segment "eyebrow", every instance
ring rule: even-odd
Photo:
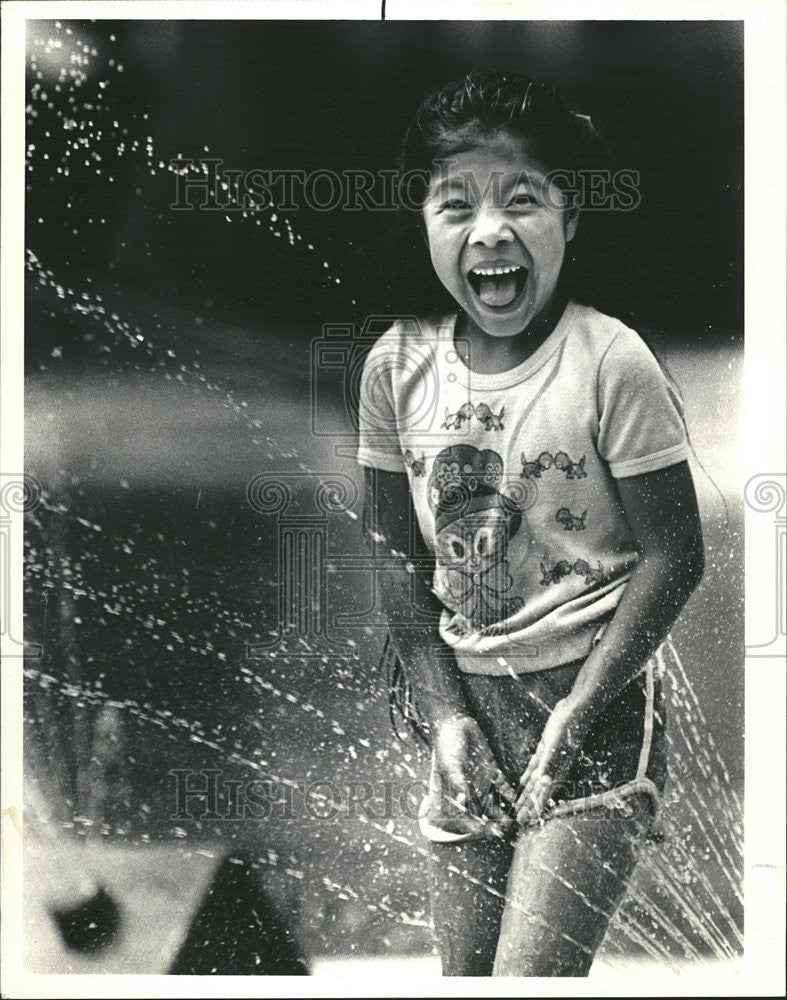
[[[444,177],[438,182],[432,181],[430,185],[432,196],[438,196],[447,190],[453,189],[458,187],[465,191],[468,186],[466,179],[454,175],[449,177]]]
[[[545,178],[534,175],[534,171],[523,170],[518,172],[509,174],[492,174],[492,184],[496,181],[500,185],[498,190],[509,190],[523,185],[535,190],[539,190]],[[444,176],[438,181],[432,181],[429,197],[438,198],[457,188],[464,192],[478,193],[479,185],[475,184],[474,180],[469,180],[467,176],[454,174],[450,176]],[[489,189],[488,183],[483,193]]]

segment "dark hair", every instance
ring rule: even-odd
[[[608,152],[604,140],[587,115],[578,114],[569,108],[554,86],[512,72],[475,69],[460,79],[450,82],[425,98],[405,134],[399,157],[400,178],[408,185],[406,202],[399,194],[404,208],[414,202],[409,185],[423,181],[423,189],[419,207],[426,193],[427,179],[438,161],[471,148],[502,133],[522,142],[528,152],[547,172],[560,171],[554,182],[559,186],[568,183],[561,173],[606,166]]]
[[[594,125],[589,116],[572,111],[554,86],[508,70],[475,69],[426,96],[406,131],[398,156],[399,179],[399,214],[380,252],[372,311],[408,314],[453,312],[457,306],[434,273],[429,256],[421,211],[430,177],[437,165],[451,156],[488,141],[501,134],[520,142],[531,157],[564,193],[584,171],[610,169],[612,152],[601,130]],[[561,283],[568,295],[611,312],[624,312],[616,298],[628,284],[618,276],[626,267],[620,244],[610,225],[612,212],[592,212],[582,220],[564,261]],[[612,300],[603,291],[609,286]]]

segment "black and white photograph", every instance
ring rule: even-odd
[[[784,10],[768,2],[638,10],[491,4],[420,11],[381,5],[9,2],[3,5],[2,471],[0,478],[3,704],[3,996],[115,996],[778,995],[784,984],[785,449],[784,444]]]

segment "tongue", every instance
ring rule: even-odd
[[[517,296],[517,285],[515,273],[511,272],[506,274],[498,275],[482,276],[478,293],[480,299],[487,305],[495,307],[503,307],[509,305]]]

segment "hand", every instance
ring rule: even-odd
[[[434,826],[447,832],[461,834],[473,833],[493,837],[502,837],[514,824],[510,811],[516,797],[515,791],[505,779],[482,731],[474,718],[464,715],[456,715],[434,727],[432,770],[427,801],[426,817]],[[509,812],[504,808],[507,801]]]
[[[555,704],[545,726],[539,743],[520,780],[520,790],[515,806],[518,822],[522,827],[537,821],[549,804],[554,786],[564,780],[569,772],[574,759],[584,740],[589,726],[587,715],[576,708],[565,698]]]

